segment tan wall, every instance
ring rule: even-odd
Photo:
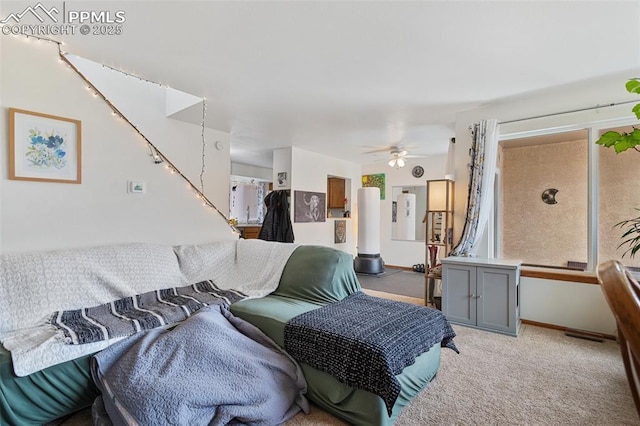
[[[604,261],[610,259],[618,259],[628,266],[640,266],[640,252],[633,260],[627,255],[622,259],[622,255],[628,246],[618,249],[624,230],[613,226],[620,221],[640,216],[640,211],[636,210],[640,205],[640,191],[637,186],[640,181],[640,154],[634,150],[629,150],[617,155],[613,149],[600,147],[600,159],[599,176],[600,180],[599,189],[599,261]]]
[[[570,261],[587,262],[587,140],[578,140],[569,142],[519,147],[505,147],[503,151],[502,255],[504,257],[521,259],[528,263],[564,266]],[[550,205],[543,202],[541,198],[543,191],[549,188],[557,188],[558,192],[556,196],[557,204]]]

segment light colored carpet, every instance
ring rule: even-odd
[[[443,348],[440,369],[434,381],[403,410],[396,424],[400,426],[435,425],[640,425],[627,383],[618,345],[612,341],[599,343],[565,336],[562,332],[523,324],[520,335],[516,338],[454,325],[457,335],[455,342],[461,354]],[[286,424],[289,426],[324,425],[344,425],[340,420],[314,406],[309,415],[299,414]],[[66,426],[74,426],[92,424],[86,409],[62,424]]]
[[[442,351],[441,367],[434,381],[403,410],[395,425],[640,425],[640,420],[636,413],[626,379],[618,345],[611,341],[600,343],[568,337],[559,331],[523,325],[520,336],[516,338],[454,325],[457,335],[456,344],[461,351],[459,355],[448,349]],[[299,415],[287,424],[291,426],[306,425],[337,425],[344,424],[316,408],[309,416]]]

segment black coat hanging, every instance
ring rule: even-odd
[[[267,207],[267,211],[261,229],[257,238],[268,241],[286,242],[290,243],[294,242],[294,235],[289,210],[288,194],[286,190],[279,190],[269,193],[265,198],[265,203]]]

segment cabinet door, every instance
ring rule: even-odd
[[[449,321],[462,324],[476,325],[476,266],[452,265],[443,265],[443,270],[442,311]]]
[[[340,178],[328,178],[328,195],[327,208],[332,209],[343,209],[345,206],[344,200],[345,196],[345,180]]]
[[[516,317],[515,313],[516,299],[516,274],[515,270],[484,267],[477,268],[477,285],[478,307],[477,326],[488,329],[514,333],[516,332]]]

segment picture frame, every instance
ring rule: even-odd
[[[74,119],[14,108],[9,108],[9,180],[16,180],[79,184],[81,183],[81,121]]]
[[[277,186],[280,187],[286,187],[287,185],[287,172],[278,172],[277,175]]]
[[[326,222],[326,193],[302,191],[294,191],[294,222]]]
[[[362,175],[362,187],[378,187],[380,190],[380,200],[385,200],[385,194],[386,190],[385,187],[385,173],[377,174]]]
[[[339,244],[346,243],[346,227],[347,221],[345,220],[335,220],[334,223],[334,244]]]

